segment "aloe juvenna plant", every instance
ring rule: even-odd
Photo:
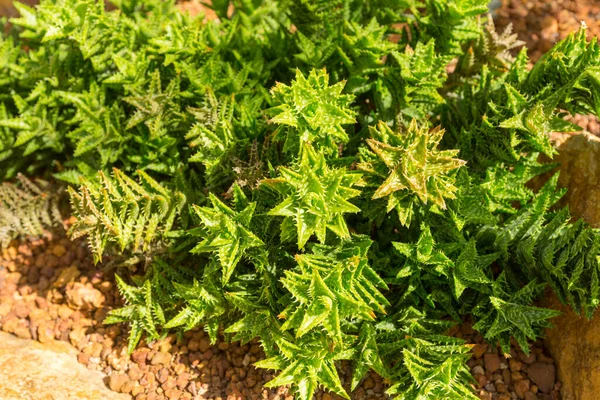
[[[86,237],[97,264],[107,260],[117,267],[117,283],[126,305],[110,313],[105,323],[129,323],[131,353],[143,336],[148,341],[203,326],[214,343],[220,335],[244,342],[258,338],[267,356],[255,366],[280,371],[267,386],[292,385],[299,399],[310,400],[319,388],[350,398],[337,373],[342,360],[353,363],[352,391],[371,369],[386,379],[389,395],[399,399],[473,399],[468,368],[469,347],[460,339],[447,336],[449,329],[469,315],[483,336],[509,353],[511,337],[528,353],[528,343],[544,333],[556,311],[537,307],[535,301],[547,287],[577,312],[591,318],[600,300],[598,233],[581,221],[570,223],[569,210],[556,206],[564,191],[556,187],[556,175],[535,192],[526,183],[556,167],[537,160],[555,155],[548,133],[579,129],[564,118],[571,114],[600,114],[600,49],[595,39],[587,40],[584,27],[559,43],[529,69],[526,49],[509,30],[500,34],[486,16],[488,0],[212,0],[216,20],[181,13],[172,0],[113,0],[110,10],[102,0],[43,0],[35,9],[15,2],[21,16],[0,23],[0,178],[5,181],[0,191],[0,239],[6,243],[19,235],[36,234],[61,219],[56,206],[67,192],[76,221],[70,228],[71,237]],[[37,185],[24,176],[47,178]],[[49,192],[51,185],[69,190]]]

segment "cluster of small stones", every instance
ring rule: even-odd
[[[593,134],[600,137],[600,122],[597,117],[593,116],[583,115],[575,115],[570,121],[580,126],[584,130]]]
[[[450,335],[462,338],[473,345],[472,350],[473,356],[467,363],[476,382],[474,386],[481,400],[514,400],[518,399],[533,400],[541,399],[546,400],[560,400],[561,383],[556,380],[556,371],[553,359],[547,355],[541,341],[532,343],[530,347],[530,354],[526,355],[513,340],[510,354],[502,354],[499,348],[491,346],[483,340],[481,334],[473,330],[469,321],[451,331]]]
[[[520,39],[525,40],[531,59],[536,61],[558,41],[565,38],[570,33],[578,30],[583,20],[586,24],[589,37],[600,35],[600,3],[596,0],[503,0],[501,6],[495,13],[497,25],[503,27],[512,24],[515,32],[519,34]]]
[[[265,356],[259,343],[253,342],[243,345],[221,341],[213,346],[204,331],[199,328],[185,333],[182,340],[171,334],[161,341],[141,344],[131,355],[127,354],[127,330],[125,325],[103,325],[102,321],[111,309],[121,306],[121,299],[115,286],[114,275],[93,266],[90,253],[82,241],[70,241],[62,235],[48,233],[44,238],[28,241],[14,242],[0,254],[0,329],[21,338],[37,340],[44,343],[54,340],[68,341],[79,350],[78,361],[93,370],[102,371],[106,376],[106,385],[114,391],[128,394],[137,400],[162,400],[207,399],[224,400],[259,399],[290,400],[294,398],[286,387],[267,389],[263,385],[274,377],[275,372],[256,368],[252,364]],[[353,398],[373,400],[387,398],[382,379],[374,374],[366,377],[353,394]],[[347,385],[351,380],[351,368],[345,366],[342,380]],[[328,393],[317,393],[318,400],[333,400],[339,397]]]

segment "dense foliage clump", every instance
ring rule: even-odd
[[[300,399],[310,399],[319,387],[349,399],[336,370],[343,359],[354,363],[353,389],[371,369],[386,378],[392,395],[400,399],[475,399],[469,385],[469,349],[462,340],[446,336],[450,327],[469,314],[484,337],[509,351],[511,337],[528,353],[528,342],[541,335],[556,312],[533,305],[546,286],[576,311],[590,317],[599,303],[598,233],[581,222],[571,223],[568,211],[554,207],[564,192],[556,189],[556,176],[535,192],[526,183],[555,167],[537,162],[539,154],[554,155],[548,133],[577,129],[563,118],[570,113],[600,113],[600,50],[595,39],[587,42],[584,28],[562,41],[530,69],[525,50],[512,54],[520,44],[510,32],[498,33],[486,17],[487,0],[212,0],[216,21],[181,14],[170,0],[118,0],[109,11],[101,0],[43,0],[37,9],[18,4],[21,16],[4,25],[0,43],[0,178],[7,181],[0,190],[1,241],[8,241],[20,234],[38,234],[44,226],[58,221],[59,194],[51,196],[21,175],[48,176],[67,185],[75,221],[69,233],[74,237],[86,236],[97,263],[108,260],[118,267],[117,283],[127,305],[111,312],[105,323],[130,323],[130,352],[142,338],[156,340],[171,330],[182,332],[202,325],[214,342],[220,334],[242,342],[258,337],[268,357],[257,366],[281,371],[269,386],[292,384]]]

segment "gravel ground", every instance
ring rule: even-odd
[[[564,38],[570,33],[577,30],[583,21],[587,24],[589,36],[598,36],[600,32],[600,2],[595,0],[503,0],[502,5],[496,12],[496,22],[501,28],[512,22],[515,33],[519,33],[520,39],[525,41],[532,60],[537,60],[558,41]]]
[[[293,399],[287,388],[267,389],[262,385],[273,377],[273,372],[255,369],[251,364],[263,357],[262,348],[255,342],[241,347],[238,343],[219,342],[216,346],[211,346],[208,338],[202,330],[189,331],[180,342],[172,335],[159,342],[141,344],[131,356],[126,355],[127,328],[119,325],[103,326],[102,321],[109,310],[122,305],[111,273],[104,273],[93,266],[90,254],[82,241],[70,241],[61,234],[48,234],[44,238],[28,241],[13,242],[0,256],[0,329],[22,338],[31,338],[44,343],[55,339],[69,342],[79,350],[78,361],[89,368],[105,372],[107,385],[115,391],[132,395],[136,400],[165,399],[213,399],[218,400],[265,399]],[[469,361],[475,380],[474,386],[482,399],[558,399],[559,384],[555,382],[553,360],[545,355],[540,342],[534,345],[532,355],[528,357],[514,349],[509,361],[466,323],[449,333],[473,343],[473,358]],[[385,386],[381,378],[372,373],[353,394],[353,399],[384,399]],[[344,382],[350,383],[351,370],[350,365],[341,365]],[[320,392],[316,397],[320,400],[338,399],[335,395]]]
[[[82,241],[70,241],[61,234],[49,234],[38,240],[15,242],[1,253],[0,260],[0,324],[2,330],[22,338],[31,338],[44,343],[55,339],[69,342],[79,350],[78,360],[89,368],[102,371],[107,375],[106,383],[112,390],[130,394],[137,399],[230,399],[292,399],[287,388],[265,389],[262,385],[274,376],[272,372],[254,368],[251,364],[264,357],[261,347],[255,342],[244,346],[223,341],[212,347],[207,336],[200,328],[186,333],[180,342],[172,335],[159,342],[141,344],[131,356],[126,355],[127,328],[119,325],[104,326],[101,322],[109,310],[122,304],[111,273],[103,273],[93,266],[89,252]],[[384,399],[382,380],[374,374],[365,379],[355,394],[355,399]],[[329,394],[318,394],[317,399],[333,399]],[[350,374],[344,374],[345,382],[350,382]]]
[[[449,334],[460,337],[473,344],[473,355],[468,364],[475,379],[477,393],[482,400],[503,400],[518,399],[533,400],[537,399],[552,400],[559,400],[561,383],[556,381],[556,372],[553,359],[546,354],[542,340],[531,344],[531,351],[529,355],[524,354],[514,342],[510,354],[505,356],[499,349],[486,343],[480,334],[472,329],[470,323],[466,322],[457,327]]]

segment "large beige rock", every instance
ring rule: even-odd
[[[554,328],[547,331],[546,346],[555,361],[557,370],[558,380],[562,382],[561,394],[563,400],[600,400],[600,315],[596,315],[591,321],[577,315],[569,307],[562,305],[554,295],[549,295],[543,305],[547,307],[560,310],[562,315],[553,319]]]
[[[573,215],[585,220],[594,227],[600,227],[600,138],[588,133],[582,133],[574,135],[566,135],[559,139],[558,144],[559,155],[555,157],[555,161],[561,164],[560,168],[559,185],[569,189],[563,200],[563,204],[568,204]]]
[[[591,321],[579,316],[567,307],[562,305],[554,295],[549,294],[544,301],[544,306],[561,310],[563,314],[552,321],[556,328],[547,331],[546,345],[556,362],[558,378],[563,384],[561,392],[564,400],[600,400],[600,309]],[[584,219],[594,227],[600,227],[600,139],[588,133],[573,135],[562,135],[556,143],[560,154],[554,160],[561,162],[559,184],[569,189],[563,201],[564,204],[568,204],[573,215]]]
[[[119,400],[131,399],[129,395],[118,394],[109,390],[103,382],[103,375],[97,371],[92,371],[77,362],[77,351],[67,343],[55,341],[44,344],[31,340],[21,339],[0,331],[0,399],[5,400]]]

